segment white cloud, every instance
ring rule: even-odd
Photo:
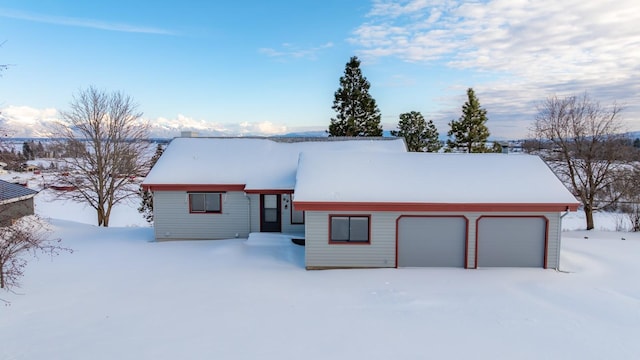
[[[173,118],[160,117],[153,119],[139,119],[150,125],[150,137],[169,138],[179,136],[181,131],[196,131],[202,136],[268,136],[285,134],[290,130],[286,124],[277,124],[269,121],[232,123],[223,123],[194,118],[183,114],[179,114]],[[0,129],[7,133],[10,137],[49,137],[54,124],[62,118],[58,110],[53,108],[39,109],[23,106],[8,106],[0,110]]]
[[[53,108],[37,109],[26,106],[9,106],[2,109],[0,113],[5,120],[9,123],[33,124],[37,122],[56,122],[59,118],[59,114],[57,109]]]
[[[350,41],[360,47],[363,58],[393,57],[412,62],[423,62],[427,65],[437,62],[452,68],[473,70],[493,75],[493,81],[466,85],[475,87],[482,103],[498,116],[531,116],[536,102],[554,94],[577,94],[587,91],[595,98],[605,102],[616,101],[627,104],[626,118],[640,118],[640,85],[636,79],[640,66],[640,1],[625,0],[613,2],[573,0],[560,1],[550,0],[492,0],[485,2],[406,0],[375,0],[366,22],[356,29]]]
[[[239,124],[239,133],[242,135],[274,135],[285,134],[287,131],[287,127],[283,125],[275,124],[271,122],[267,121],[261,122],[243,122]]]
[[[0,17],[9,18],[41,23],[45,23],[57,25],[80,27],[111,31],[134,33],[142,33],[164,35],[175,35],[175,32],[168,30],[159,28],[128,24],[110,22],[93,19],[76,18],[72,17],[54,16],[7,9],[0,9]]]
[[[267,136],[285,134],[288,129],[286,125],[282,124],[275,124],[269,121],[255,122],[225,123],[203,120],[198,120],[180,113],[176,118],[167,118],[161,117],[149,120],[154,136],[165,137],[170,137],[179,135],[180,131],[195,131],[199,132],[201,136]]]
[[[269,48],[261,48],[257,51],[269,57],[281,59],[288,59],[292,58],[297,59],[309,59],[313,60],[317,58],[317,56],[322,50],[333,47],[333,42],[327,42],[327,43],[317,46],[308,47],[304,48],[288,43],[282,43],[279,49]]]
[[[13,137],[46,137],[50,136],[53,127],[60,117],[59,113],[56,108],[37,109],[26,106],[9,106],[0,110],[0,129],[4,132]]]

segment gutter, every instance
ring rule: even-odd
[[[35,197],[36,194],[37,196],[37,193],[34,194],[26,195],[9,199],[0,201],[0,205],[3,205],[12,203],[20,201],[29,199]]]

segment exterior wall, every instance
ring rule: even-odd
[[[189,214],[189,204],[187,192],[183,191],[155,191],[154,196],[154,224],[156,240],[182,240],[205,239],[225,239],[237,237],[246,238],[250,232],[249,201],[244,192],[227,192],[222,194],[222,213]],[[251,207],[255,206],[251,201]]]
[[[346,268],[369,267],[395,267],[396,263],[395,220],[399,214],[378,212],[371,213],[370,224],[370,244],[329,244],[329,214],[351,214],[364,215],[364,212],[323,212],[307,211],[305,217],[306,228],[305,233],[305,259],[307,268]]]
[[[561,234],[559,213],[547,213],[531,212],[521,213],[501,212],[479,213],[439,212],[414,212],[410,213],[390,212],[371,212],[371,245],[339,244],[329,244],[328,238],[329,222],[329,214],[367,214],[362,212],[330,212],[308,211],[306,215],[305,247],[306,263],[307,268],[376,267],[396,267],[396,242],[397,220],[401,215],[464,216],[468,219],[467,268],[476,268],[476,233],[477,219],[483,215],[500,216],[545,216],[548,221],[547,255],[546,262],[548,268],[558,268],[560,255],[560,240]]]
[[[282,232],[292,234],[303,234],[305,231],[305,224],[291,224],[291,208],[292,204],[291,199],[291,195],[287,194],[282,194],[282,207],[281,205],[282,212]]]
[[[34,215],[34,201],[33,197],[27,199],[14,202],[6,204],[0,205],[0,226],[10,226],[12,223],[12,221],[28,215]]]
[[[250,202],[250,232],[260,232],[260,194],[246,194]]]
[[[246,194],[242,192],[227,192],[222,194],[222,214],[189,214],[188,194],[183,191],[155,191],[154,196],[154,220],[155,236],[157,240],[217,239],[225,239],[237,237],[246,238],[250,232],[260,232],[260,194]],[[290,217],[291,217],[289,195],[285,193],[282,197],[281,211],[282,227],[282,233],[304,233],[305,224],[291,224]]]

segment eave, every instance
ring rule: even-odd
[[[396,202],[325,202],[293,201],[297,210],[308,211],[355,211],[404,212],[552,212],[577,211],[579,203],[418,203]]]

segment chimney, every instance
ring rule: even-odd
[[[186,138],[198,137],[198,132],[194,131],[182,131],[181,133],[181,137]]]

